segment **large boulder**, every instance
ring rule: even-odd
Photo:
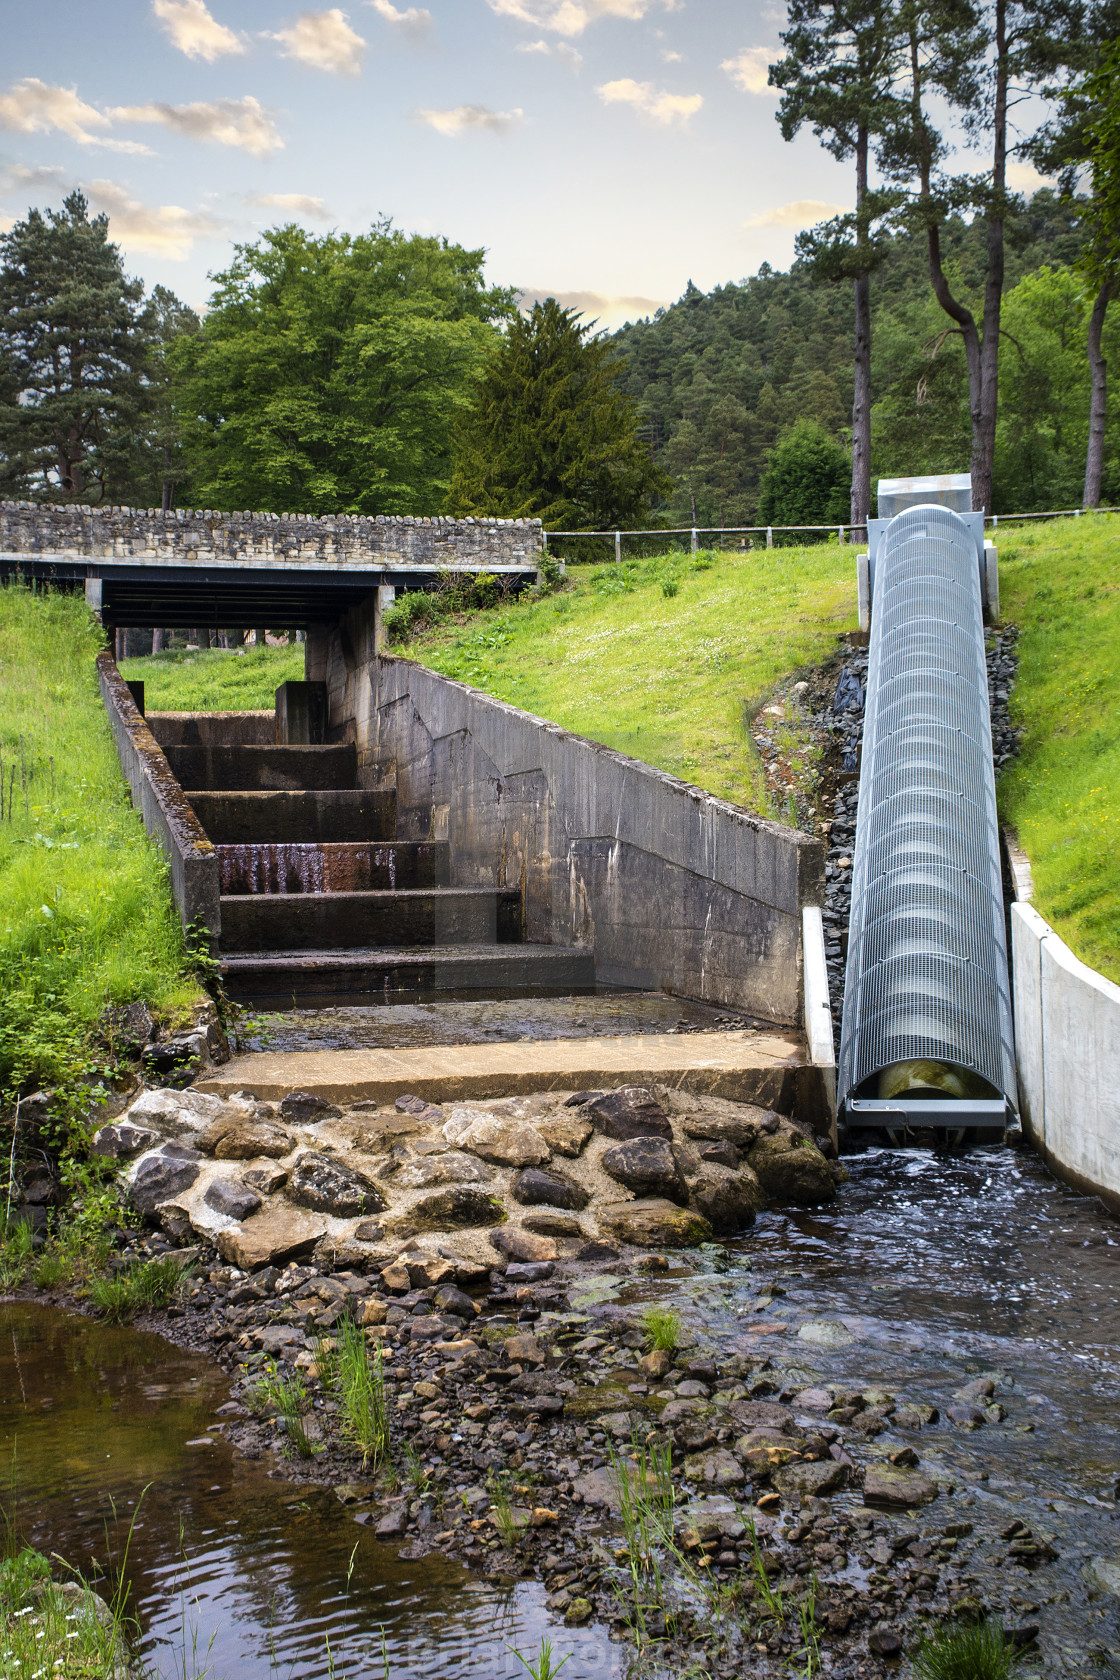
[[[505,1115],[454,1107],[442,1128],[444,1139],[459,1149],[469,1151],[494,1164],[521,1168],[539,1165],[549,1159],[549,1146],[535,1126]]]
[[[600,1161],[603,1171],[640,1197],[647,1196],[662,1197],[679,1204],[688,1202],[688,1189],[672,1144],[661,1136],[640,1136],[612,1145],[605,1150]]]
[[[748,1162],[769,1199],[808,1207],[833,1200],[836,1194],[835,1181],[828,1162],[817,1147],[792,1127],[786,1124],[770,1132],[762,1131],[748,1150]]]
[[[589,1191],[557,1172],[534,1167],[523,1170],[510,1186],[513,1198],[523,1205],[544,1205],[570,1211],[584,1210],[590,1199]]]
[[[226,1106],[217,1096],[190,1090],[153,1089],[144,1092],[131,1105],[125,1118],[133,1124],[146,1127],[165,1137],[183,1137],[197,1133],[226,1112]]]
[[[765,1203],[765,1196],[757,1177],[748,1166],[732,1170],[715,1164],[705,1163],[688,1181],[691,1206],[707,1219],[717,1234],[732,1234],[749,1226]]]
[[[299,1157],[290,1174],[285,1193],[290,1201],[298,1206],[340,1217],[354,1217],[383,1211],[387,1204],[384,1197],[376,1184],[332,1155],[317,1151],[307,1151]]]
[[[667,1114],[650,1089],[637,1086],[630,1086],[596,1096],[584,1106],[583,1111],[596,1130],[605,1136],[622,1141],[639,1137],[654,1136],[671,1139],[672,1129]]]
[[[683,1130],[686,1136],[696,1140],[729,1143],[741,1149],[748,1149],[759,1137],[764,1126],[777,1118],[771,1112],[746,1104],[722,1103],[713,1107],[688,1114],[683,1121]]]
[[[159,1143],[159,1135],[150,1129],[134,1125],[127,1121],[121,1121],[104,1125],[94,1135],[91,1146],[93,1154],[120,1160],[128,1160]]]
[[[399,1189],[423,1189],[456,1184],[486,1184],[494,1178],[493,1169],[474,1156],[458,1150],[445,1150],[439,1153],[420,1157],[405,1164],[394,1177],[394,1186]]]
[[[237,1179],[216,1179],[208,1187],[203,1198],[205,1204],[218,1214],[240,1221],[255,1213],[262,1205],[261,1197],[245,1183]]]
[[[229,1226],[217,1232],[216,1241],[219,1252],[226,1261],[245,1271],[252,1271],[269,1264],[280,1265],[310,1253],[328,1228],[326,1218],[278,1201],[270,1204],[242,1223]]]
[[[161,1152],[143,1157],[140,1161],[131,1184],[130,1199],[137,1212],[149,1216],[153,1215],[161,1204],[172,1200],[191,1187],[198,1178],[200,1169],[198,1158]]]
[[[938,1485],[931,1477],[916,1469],[873,1463],[866,1467],[864,1482],[864,1504],[899,1509],[911,1509],[930,1503],[938,1497]]]
[[[265,1119],[222,1118],[210,1124],[200,1140],[200,1147],[220,1160],[251,1160],[261,1158],[277,1159],[291,1153],[296,1141],[287,1129]]]
[[[681,1249],[710,1240],[713,1234],[711,1225],[703,1216],[657,1197],[629,1202],[606,1203],[596,1211],[602,1228],[618,1239],[640,1247]]]
[[[500,1224],[507,1217],[499,1201],[476,1186],[449,1186],[421,1197],[409,1207],[398,1213],[391,1222],[394,1233],[400,1235],[462,1227],[488,1227]]]

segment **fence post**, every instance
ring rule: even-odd
[[[773,549],[773,527],[769,525],[766,529],[767,533],[766,545],[768,549]]]
[[[621,532],[616,530],[614,535],[615,557],[616,564],[621,562]]]
[[[845,545],[845,527],[842,525],[838,527],[838,543],[841,545]]]
[[[698,528],[692,528],[691,533],[691,552],[697,552],[699,548],[698,535]]]

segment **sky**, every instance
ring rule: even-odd
[[[834,161],[807,131],[787,145],[776,125],[777,94],[767,86],[767,65],[779,55],[785,8],[765,0],[435,0],[424,6],[373,0],[302,11],[279,0],[101,0],[75,9],[53,0],[0,0],[5,65],[0,75],[0,230],[34,206],[56,206],[76,184],[109,220],[130,272],[202,308],[236,241],[252,241],[267,227],[294,219],[314,231],[360,231],[382,215],[401,228],[487,249],[487,277],[532,297],[552,295],[612,327],[677,299],[690,279],[703,289],[790,262],[796,231],[851,205],[851,167]]]

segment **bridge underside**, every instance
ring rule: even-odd
[[[537,568],[529,565],[485,565],[440,567],[392,564],[368,568],[276,564],[240,566],[228,563],[174,565],[155,559],[107,560],[76,556],[0,553],[0,578],[21,577],[58,588],[81,589],[107,628],[249,628],[263,624],[276,631],[337,623],[351,609],[387,585],[395,590],[429,588],[449,572],[495,574],[513,591],[534,581]]]

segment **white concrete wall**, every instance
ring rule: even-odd
[[[1076,1187],[1098,1195],[1120,1210],[1120,988],[1082,963],[1029,904],[1019,902],[1011,906],[1014,1011],[1021,1111],[1025,1130],[1048,1163]]]

